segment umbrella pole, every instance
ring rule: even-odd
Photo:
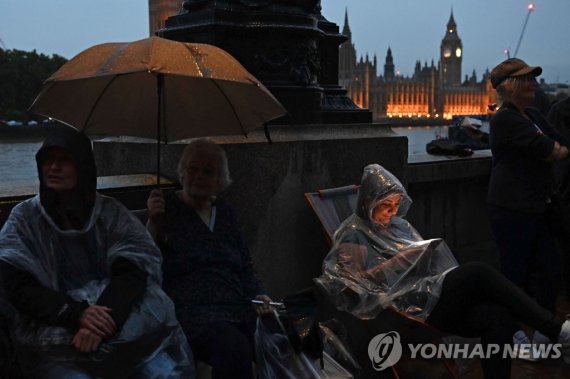
[[[157,110],[157,176],[156,180],[157,188],[160,188],[160,175],[161,141],[161,135],[163,119],[163,96],[164,74],[158,74],[157,79],[157,94],[158,100],[157,105],[158,109]]]
[[[157,188],[160,188],[160,155],[161,151],[160,146],[161,145],[160,140],[158,140],[157,145],[157,167],[156,182]]]
[[[263,125],[264,129],[265,135],[267,139],[269,144],[272,144],[272,142],[269,131],[268,124],[266,123]]]

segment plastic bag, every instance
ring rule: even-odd
[[[316,359],[309,356],[310,352],[305,352],[303,348],[299,350],[300,343],[296,349],[291,342],[291,331],[295,329],[291,318],[285,313],[280,314],[275,312],[273,316],[258,317],[255,335],[255,346],[257,362],[257,379],[350,379],[354,376],[333,358],[341,357],[343,361],[348,361],[353,368],[361,369],[345,346],[332,330],[323,325],[317,326],[321,333],[323,338],[320,342],[321,347],[324,339],[330,353],[320,351],[320,357]],[[303,336],[297,335],[297,341],[303,341]]]
[[[350,371],[355,372],[361,371],[363,369],[353,356],[353,355],[346,341],[348,334],[343,324],[339,321],[335,319],[331,319],[319,325],[323,338],[323,353],[327,354],[344,368],[350,368]]]
[[[257,320],[255,335],[255,345],[257,368],[257,374],[259,379],[326,379],[327,377],[318,366],[315,362],[312,361],[302,352],[297,353],[289,340],[287,331],[280,318],[276,310],[273,316],[260,317]]]
[[[309,288],[294,294],[286,296],[283,301],[285,306],[286,312],[281,312],[281,320],[290,341],[296,353],[304,352],[311,360],[322,360],[323,344],[322,334],[317,321],[317,304],[313,290]]]

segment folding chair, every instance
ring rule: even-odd
[[[354,212],[356,205],[359,186],[355,185],[348,185],[350,186],[338,187],[329,189],[319,190],[315,192],[305,193],[305,197],[311,206],[318,218],[325,233],[329,245],[332,245],[332,238],[336,230],[344,220]]]
[[[328,242],[332,246],[334,233],[343,221],[354,213],[357,202],[359,186],[354,185],[319,190],[314,192],[305,193],[305,198],[312,208],[320,222]],[[398,326],[398,331],[402,328],[408,329],[400,334],[407,337],[411,336],[410,330],[418,331],[414,335],[415,339],[419,338],[415,335],[428,333],[430,343],[446,335],[446,334],[427,324],[423,321],[393,308],[389,308],[381,313],[376,319],[367,321],[358,319],[366,336],[362,335],[362,329],[359,337],[361,345],[364,338],[370,339],[379,332],[379,324],[385,321]],[[333,313],[336,317],[340,317],[342,322],[355,326],[356,317],[335,309],[321,292],[319,300],[329,314]],[[441,361],[447,371],[452,378],[457,378],[455,371],[451,365],[446,359],[442,357]],[[395,366],[391,366],[392,373],[395,378],[400,377]],[[362,365],[369,364],[367,356],[360,360]],[[422,342],[426,342],[426,337],[419,337]],[[359,355],[364,355],[365,351]]]

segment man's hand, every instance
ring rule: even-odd
[[[100,337],[109,337],[116,333],[116,324],[110,315],[111,309],[107,307],[98,305],[92,305],[83,311],[79,319],[80,329],[85,329]]]
[[[80,328],[75,335],[72,340],[71,344],[79,351],[84,353],[88,353],[97,350],[101,342],[102,338],[88,329],[84,328]]]
[[[274,306],[268,304],[272,301],[270,297],[266,295],[263,294],[255,296],[255,300],[263,301],[263,304],[253,304],[254,309],[258,315],[268,314],[273,312]]]

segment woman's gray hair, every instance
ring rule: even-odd
[[[497,93],[502,100],[509,100],[512,93],[520,88],[524,84],[524,79],[522,80],[520,79],[524,77],[508,77],[502,82],[498,85],[496,89]]]
[[[187,169],[189,157],[193,154],[199,152],[201,152],[219,157],[220,163],[220,170],[219,174],[220,186],[220,192],[226,188],[231,184],[232,180],[230,176],[227,157],[225,151],[218,145],[208,138],[199,138],[191,141],[184,149],[178,163],[177,170],[180,183],[183,184],[183,179]]]

